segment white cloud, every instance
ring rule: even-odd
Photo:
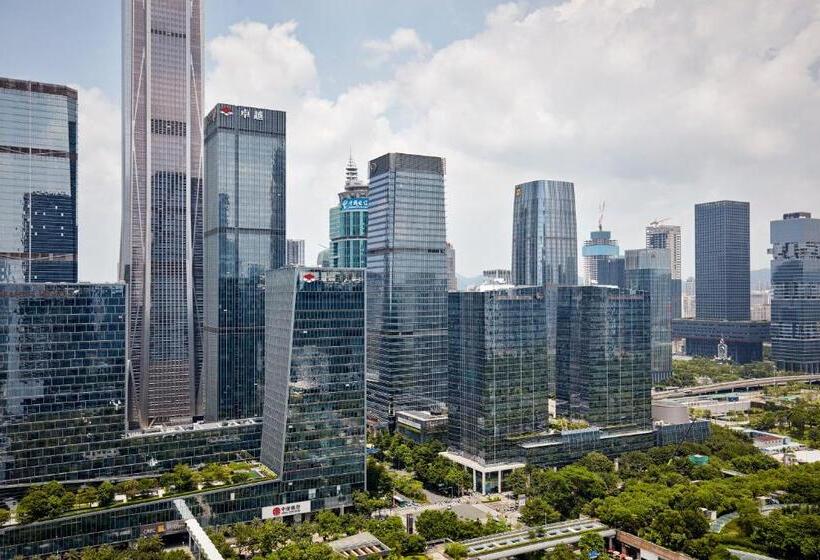
[[[78,194],[79,278],[84,281],[113,281],[117,279],[117,268],[121,220],[121,125],[119,107],[99,89],[71,86],[78,90]]]
[[[608,201],[604,222],[625,249],[642,246],[644,224],[661,216],[684,227],[684,273],[693,272],[693,204],[727,197],[752,202],[752,263],[756,268],[767,265],[768,221],[787,211],[806,210],[820,214],[820,157],[820,5],[812,0],[628,0],[572,0],[555,7],[529,9],[519,3],[501,6],[488,15],[483,32],[428,53],[415,32],[384,41],[380,52],[424,53],[396,66],[392,79],[359,84],[333,100],[321,97],[314,56],[299,40],[294,22],[271,26],[245,21],[207,43],[213,71],[206,76],[207,108],[218,100],[288,110],[288,236],[306,239],[310,260],[327,241],[327,212],[341,186],[349,146],[363,169],[367,160],[389,151],[407,151],[445,156],[447,160],[448,234],[457,251],[459,273],[472,274],[488,267],[509,267],[513,184],[536,178],[563,178],[576,182],[580,240],[595,226],[600,200]],[[119,170],[111,174],[119,191]],[[117,137],[99,141],[116,145]],[[87,179],[100,189],[102,180]],[[81,121],[81,139],[88,144]]]
[[[421,39],[416,30],[408,28],[397,28],[390,36],[387,40],[368,40],[363,43],[363,47],[371,56],[370,62],[374,64],[381,64],[395,57],[408,54],[420,59],[429,55],[432,50],[431,45]]]

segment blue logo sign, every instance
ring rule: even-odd
[[[343,199],[341,203],[341,207],[342,211],[363,210],[368,210],[368,198],[361,197],[359,198],[349,198]]]

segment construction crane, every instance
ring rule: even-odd
[[[650,222],[649,225],[652,227],[656,227],[660,225],[665,222],[669,221],[671,219],[669,218],[659,218]]]
[[[604,215],[605,209],[605,201],[604,199],[599,206],[599,218],[598,223],[599,231],[602,231],[602,223]]]

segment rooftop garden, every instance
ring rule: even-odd
[[[158,478],[129,478],[116,483],[105,481],[98,485],[83,485],[73,492],[58,482],[51,482],[31,487],[11,511],[0,507],[0,524],[27,523],[90,512],[96,510],[124,506],[187,495],[212,489],[223,488],[277,478],[274,472],[258,462],[233,462],[224,464],[209,463],[195,469],[185,464],[179,464]]]

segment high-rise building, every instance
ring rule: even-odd
[[[16,482],[42,476],[57,480],[94,478],[86,472],[91,458],[102,462],[121,441],[125,424],[125,296],[122,284],[0,284],[0,407],[0,482]]]
[[[751,292],[751,321],[771,321],[771,301],[772,293],[771,289],[753,289]]]
[[[696,282],[694,277],[690,277],[683,283],[682,308],[682,318],[690,319],[696,317]]]
[[[516,436],[542,432],[548,428],[550,387],[555,374],[555,316],[556,286],[518,287],[488,285],[483,291],[450,292],[449,297],[449,409],[449,444],[465,456],[482,464],[513,460],[521,455],[515,444]]]
[[[577,236],[574,187],[572,182],[537,180],[515,186],[513,225],[512,260],[512,280],[515,285],[540,285],[547,284],[576,285],[578,280],[577,267]]]
[[[0,282],[77,282],[77,231],[76,208],[77,186],[77,92],[65,86],[4,78],[0,78]]]
[[[445,251],[447,264],[447,277],[448,275],[447,285],[448,291],[454,291],[458,289],[458,282],[456,272],[456,255],[455,250],[450,242],[447,242]]]
[[[770,330],[773,358],[779,369],[809,373],[820,373],[820,219],[814,218],[807,212],[784,214],[782,220],[771,221],[771,278],[773,294],[771,302],[771,326]]]
[[[750,321],[750,237],[749,202],[718,201],[695,205],[696,271],[696,315],[698,319],[733,321]]]
[[[598,285],[626,288],[625,258],[621,257],[610,257],[597,263],[597,275]]]
[[[611,239],[611,232],[602,230],[599,225],[599,230],[592,231],[589,239],[585,241],[582,250],[585,280],[588,285],[600,284],[599,271],[602,263],[612,258],[617,258],[619,254],[619,247],[616,240]]]
[[[639,249],[625,251],[625,273],[626,287],[632,290],[646,292],[650,299],[651,333],[651,367],[653,382],[659,382],[668,379],[672,372],[672,340],[671,336],[672,306],[671,253],[669,249]]]
[[[365,296],[365,271],[358,269],[315,269],[296,267],[270,271],[267,277],[266,378],[261,460],[281,476],[283,497],[286,502],[320,501],[321,507],[332,508],[351,505],[352,491],[364,489],[365,457]]]
[[[682,290],[681,227],[676,225],[664,225],[657,221],[651,223],[646,229],[646,248],[653,249],[669,249],[671,257],[671,268],[672,290],[671,294],[672,308],[672,319],[679,319],[682,315]]]
[[[648,294],[602,286],[571,287],[559,287],[557,307],[556,378],[557,410],[559,416],[586,421],[597,427],[651,427],[650,301]]]
[[[330,209],[330,266],[345,268],[366,268],[367,246],[368,200],[368,187],[358,176],[357,166],[351,156],[345,168],[345,183],[344,188],[339,194],[339,204]]]
[[[202,85],[202,14],[200,0],[151,0],[123,0],[123,108],[122,115],[123,207],[119,277],[127,284],[127,361],[129,373],[129,413],[133,424],[148,425],[186,423],[203,414],[201,374],[202,364],[201,338],[203,303],[202,266],[203,210],[202,179],[203,90]]]
[[[304,266],[305,262],[305,240],[298,240],[286,239],[286,266]]]
[[[327,268],[332,267],[331,256],[331,252],[329,248],[320,251],[317,256],[317,267],[323,267]]]
[[[368,237],[367,243],[368,299],[368,412],[374,422],[386,425],[399,410],[441,410],[447,401],[447,281],[444,179],[446,161],[442,158],[398,153],[389,153],[370,161]]]
[[[205,414],[210,421],[261,416],[264,391],[264,347],[265,325],[264,280],[266,271],[285,265],[286,135],[286,116],[284,112],[218,103],[206,117],[205,136],[205,339]]]
[[[490,282],[507,284],[511,284],[511,271],[508,269],[490,269],[482,271],[482,275],[485,282]]]

